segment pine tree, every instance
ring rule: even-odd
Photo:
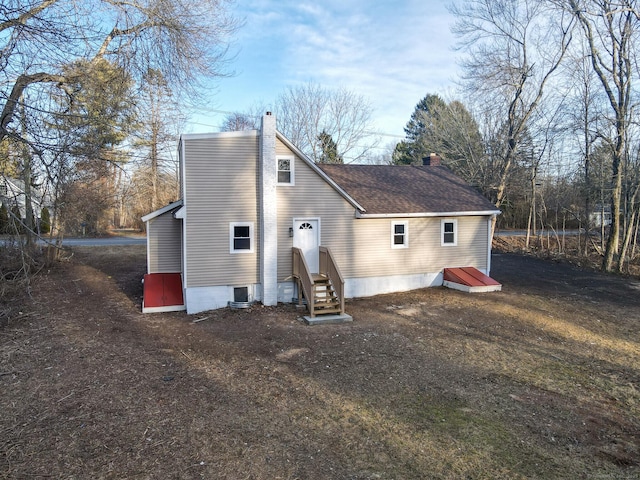
[[[404,129],[406,136],[405,140],[401,142],[397,145],[392,157],[394,164],[421,164],[423,157],[427,156],[431,153],[442,153],[424,140],[428,137],[427,133],[433,130],[434,123],[434,119],[438,114],[437,112],[442,111],[446,104],[442,98],[436,94],[428,94],[417,104],[414,111],[411,116],[409,121]]]
[[[321,151],[321,155],[319,163],[332,164],[340,164],[344,163],[342,156],[338,154],[338,150],[337,145],[330,134],[323,130],[318,136],[318,139],[320,143]]]

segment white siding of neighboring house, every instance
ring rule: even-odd
[[[173,218],[172,212],[167,212],[151,220],[147,223],[148,273],[181,273],[182,232],[181,225],[181,220]]]
[[[259,148],[257,132],[253,131],[201,136],[195,135],[183,137],[184,185],[185,225],[187,242],[185,263],[186,271],[185,288],[217,286],[250,285],[259,283],[258,257],[260,252],[258,206],[258,154]],[[233,222],[254,222],[254,253],[231,254],[229,243],[229,225]]]

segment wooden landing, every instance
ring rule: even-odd
[[[185,310],[183,295],[181,273],[155,273],[144,275],[142,313],[178,311]]]
[[[484,292],[500,291],[502,286],[500,283],[473,267],[461,267],[457,268],[445,268],[443,276],[444,280],[443,285],[447,287],[471,293]]]

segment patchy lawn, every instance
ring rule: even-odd
[[[292,305],[209,312],[193,316],[180,313],[141,315],[141,277],[145,270],[145,247],[75,248],[73,258],[37,279],[32,298],[0,331],[0,478],[351,479],[640,478],[640,281],[605,275],[516,255],[495,255],[492,275],[504,284],[503,292],[474,295],[438,288],[350,301],[346,310],[355,318],[352,324],[308,327],[298,321],[299,312]]]

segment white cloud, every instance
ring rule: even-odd
[[[226,108],[241,109],[258,100],[273,100],[287,85],[311,81],[329,87],[343,87],[357,92],[368,98],[375,109],[377,128],[389,133],[400,134],[419,100],[429,93],[444,93],[452,88],[456,70],[450,27],[451,18],[444,6],[446,0],[431,1],[411,0],[400,2],[384,0],[372,4],[362,1],[329,0],[321,2],[286,0],[255,0],[244,4],[240,13],[246,17],[246,24],[238,36],[238,43],[241,47],[235,67],[239,76],[220,83],[220,95],[227,102],[235,101],[244,105]]]

